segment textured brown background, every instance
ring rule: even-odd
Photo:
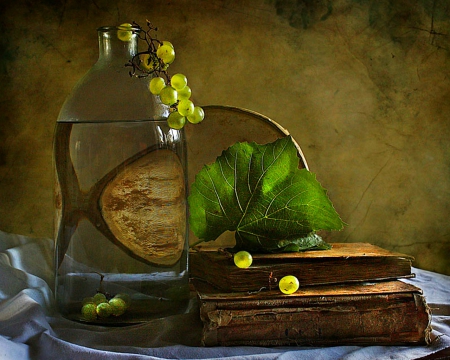
[[[135,20],[144,25],[147,18],[159,27],[160,38],[172,41],[177,51],[177,58],[170,70],[187,74],[197,105],[222,104],[247,108],[268,116],[288,129],[301,146],[311,169],[326,188],[337,210],[348,225],[344,231],[330,234],[329,241],[346,242],[368,242],[416,256],[415,266],[450,274],[450,191],[449,187],[450,147],[450,3],[445,0],[285,0],[182,0],[178,1],[146,0],[85,0],[3,1],[0,7],[1,20],[0,203],[0,230],[27,235],[51,237],[53,224],[52,195],[52,139],[55,121],[62,103],[76,82],[96,60],[98,51],[96,29],[100,25],[114,25]]]

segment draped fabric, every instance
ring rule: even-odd
[[[217,359],[340,359],[418,359],[444,350],[450,355],[450,277],[419,269],[413,268],[416,278],[404,280],[421,288],[433,313],[432,322],[432,343],[428,346],[366,346],[300,347],[201,347],[200,340],[202,325],[199,317],[197,301],[193,298],[186,313],[137,325],[125,327],[104,327],[81,324],[63,318],[55,310],[52,291],[53,285],[53,239],[31,238],[0,231],[0,359],[15,360],[40,359],[46,360],[77,359]]]

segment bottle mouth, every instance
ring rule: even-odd
[[[137,26],[132,25],[131,27],[127,27],[120,25],[116,26],[102,26],[98,28],[97,27],[97,31],[102,33],[106,32],[117,31],[121,30],[122,31],[131,31],[134,33],[138,33],[142,30]]]

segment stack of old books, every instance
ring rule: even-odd
[[[205,346],[227,346],[242,345],[265,346],[298,345],[341,345],[345,344],[374,345],[426,344],[430,342],[431,324],[431,313],[420,288],[400,280],[413,277],[411,266],[413,258],[404,254],[392,252],[370,244],[360,243],[334,243],[331,250],[278,254],[253,254],[253,265],[245,270],[235,267],[230,252],[207,248],[198,248],[190,252],[191,276],[198,295],[203,331],[202,341]],[[277,281],[286,275],[294,275],[299,279],[300,287],[294,294],[284,295],[278,288]]]

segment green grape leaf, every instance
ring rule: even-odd
[[[236,249],[259,252],[296,251],[311,249],[327,249],[331,247],[314,233],[319,230],[341,230],[344,224],[335,210],[325,190],[316,179],[315,175],[306,169],[300,169],[297,149],[291,137],[287,136],[265,145],[244,142],[235,144],[223,152],[213,164],[205,165],[196,176],[188,199],[190,212],[189,219],[191,229],[201,242],[214,240],[226,231],[235,231]]]

